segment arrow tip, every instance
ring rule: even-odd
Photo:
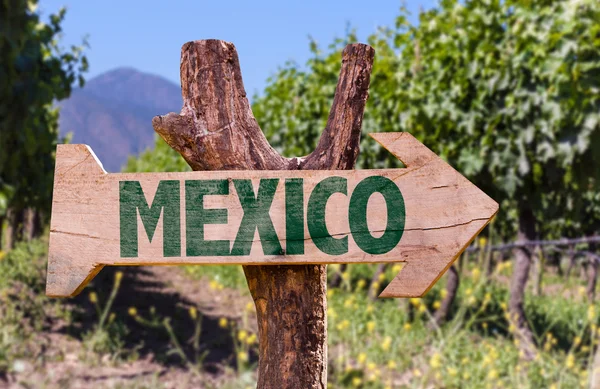
[[[438,158],[438,156],[408,132],[391,132],[389,133],[370,133],[369,136],[376,140],[378,143],[390,152],[407,166],[411,168],[423,166],[430,161]]]

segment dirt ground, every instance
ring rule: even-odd
[[[16,361],[12,369],[18,371],[0,380],[0,388],[188,388],[218,388],[236,379],[232,334],[232,329],[219,327],[219,320],[223,318],[239,323],[251,297],[233,289],[212,290],[206,280],[192,280],[181,268],[166,266],[151,267],[105,268],[82,294],[66,302],[76,318],[70,322],[58,319],[37,335],[33,341],[39,348],[37,360]],[[100,302],[105,301],[111,290],[115,271],[123,271],[124,275],[117,297],[111,310],[125,324],[128,331],[124,337],[124,349],[136,355],[117,358],[113,355],[91,355],[83,350],[82,338],[98,321],[98,315],[89,298],[89,291],[96,291]],[[166,334],[154,328],[149,328],[136,321],[128,312],[133,306],[141,317],[149,318],[152,308],[159,317],[170,317],[175,331],[187,355],[193,352],[188,340],[193,337],[194,324],[189,314],[189,307],[195,307],[202,316],[202,335],[200,339],[201,348],[208,352],[199,375],[183,365],[180,358],[172,355],[170,340]],[[253,312],[248,313],[252,319],[245,321],[252,331],[256,326]]]

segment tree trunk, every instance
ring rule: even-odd
[[[23,238],[23,232],[24,210],[16,210],[13,208],[9,208],[7,212],[7,219],[8,223],[6,231],[6,247],[7,251],[13,249],[17,242],[21,241]]]
[[[565,272],[565,279],[568,280],[571,272],[575,264],[575,260],[574,245],[570,245],[569,247],[568,262],[567,268]]]
[[[587,283],[586,292],[589,302],[593,304],[595,297],[595,293],[597,281],[598,269],[598,262],[595,258],[589,257],[587,268]]]
[[[343,51],[341,72],[327,124],[316,150],[304,158],[283,158],[269,144],[253,116],[243,85],[237,52],[233,44],[216,40],[187,42],[182,48],[181,61],[181,82],[184,105],[180,114],[172,113],[152,119],[154,128],[170,146],[179,152],[194,170],[242,170],[353,169],[358,154],[363,112],[367,97],[374,52],[370,46],[359,44],[348,45]],[[259,334],[258,388],[325,388],[327,384],[327,338],[326,265],[292,265],[288,266],[243,266],[250,291],[256,305]]]
[[[381,263],[379,264],[378,264],[375,272],[372,278],[369,288],[368,294],[369,298],[373,301],[377,299],[378,293],[380,288],[379,287],[375,288],[373,287],[382,284],[379,280],[380,276],[384,273],[386,268],[388,264],[386,263]]]
[[[26,208],[23,212],[23,239],[30,241],[31,240],[37,238],[41,235],[41,220],[39,211],[33,208]]]
[[[452,265],[449,269],[447,278],[448,276],[446,287],[447,294],[443,299],[441,303],[440,308],[435,312],[434,317],[435,321],[438,326],[442,324],[447,320],[457,293],[460,283],[460,279],[459,272],[455,265]]]
[[[330,287],[338,287],[341,285],[343,273],[346,271],[347,265],[348,264],[340,264],[339,271],[336,272],[331,278],[329,284]]]
[[[527,282],[531,265],[532,253],[529,246],[519,247],[514,250],[515,263],[511,283],[509,305],[510,319],[515,328],[515,337],[520,341],[520,348],[524,355],[525,359],[530,360],[534,358],[536,353],[534,339],[532,332],[527,322],[524,307],[525,289]],[[521,207],[519,214],[519,221],[518,242],[524,242],[535,240],[536,236],[535,218],[531,209]]]
[[[542,293],[542,289],[543,275],[545,263],[545,259],[544,254],[540,246],[536,246],[533,257],[535,262],[535,274],[533,292],[534,296],[540,296]]]

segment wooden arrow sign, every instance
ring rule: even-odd
[[[253,265],[405,262],[403,269],[379,297],[411,297],[424,295],[497,212],[499,205],[407,132],[369,134],[405,164],[407,168],[342,171],[202,171],[179,173],[131,173],[107,174],[87,145],[58,145],[57,150],[49,249],[47,296],[75,296],[106,265],[244,264]]]

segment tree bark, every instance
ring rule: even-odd
[[[30,241],[33,239],[38,238],[41,234],[41,219],[39,210],[32,208],[25,208],[23,216],[23,239]]]
[[[511,283],[509,305],[510,319],[515,328],[515,337],[520,341],[520,348],[524,355],[525,359],[530,360],[535,357],[535,346],[533,334],[527,322],[524,306],[525,289],[529,275],[532,258],[532,254],[531,249],[527,246],[519,247],[514,250],[515,263]],[[525,242],[535,240],[536,236],[535,219],[531,209],[521,207],[519,214],[519,228],[517,240],[520,242]]]
[[[568,263],[567,268],[565,272],[565,280],[568,280],[570,276],[572,270],[575,264],[574,244],[569,246]]]
[[[7,212],[7,219],[8,223],[6,231],[6,247],[7,251],[13,249],[17,242],[21,241],[23,238],[23,232],[24,210],[16,210],[13,208],[9,208]]]
[[[598,278],[598,261],[594,258],[588,255],[587,276],[588,276],[587,283],[586,291],[589,303],[593,303],[596,295],[596,285]],[[596,250],[596,245],[590,245],[590,251],[595,252]]]
[[[347,265],[348,264],[340,264],[339,271],[332,275],[329,284],[330,287],[338,287],[341,285],[343,273],[346,271]]]
[[[542,287],[543,277],[545,262],[545,257],[542,249],[540,246],[536,246],[535,248],[533,257],[535,262],[535,272],[533,292],[534,296],[540,296],[542,293]]]
[[[441,303],[440,308],[435,312],[434,317],[435,322],[438,326],[442,324],[447,320],[457,293],[459,287],[460,281],[459,271],[455,265],[452,265],[447,272],[448,276],[446,287],[447,294],[443,299]]]
[[[374,285],[379,285],[381,284],[379,280],[380,276],[384,273],[388,264],[386,263],[381,263],[377,265],[376,270],[371,280],[368,293],[368,297],[374,302],[377,298],[379,291],[380,288],[374,288]]]
[[[359,44],[348,45],[343,51],[341,72],[327,124],[316,149],[305,158],[283,158],[270,146],[253,115],[243,85],[237,52],[233,44],[217,40],[187,42],[182,48],[180,72],[184,105],[180,114],[171,113],[153,118],[153,127],[171,147],[178,151],[194,170],[240,170],[353,169],[358,154],[363,112],[367,97],[374,52],[370,46]],[[325,388],[327,384],[327,338],[326,265],[291,265],[287,266],[243,266],[250,291],[256,305],[259,334],[258,388]]]

